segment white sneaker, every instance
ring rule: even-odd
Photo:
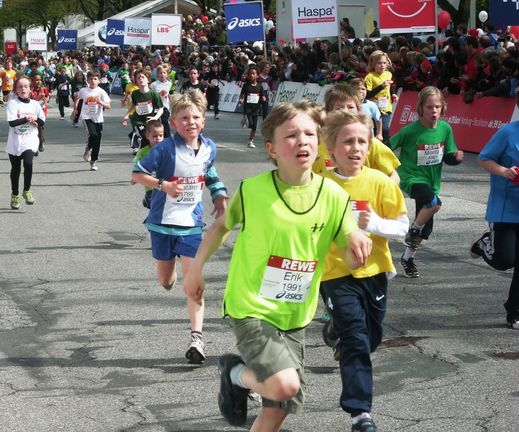
[[[248,146],[250,148],[254,148],[256,147],[253,140],[250,140]]]
[[[91,158],[91,153],[92,149],[89,148],[88,145],[85,148],[84,154],[83,155],[83,159],[88,162],[90,162]]]
[[[204,344],[201,339],[197,337],[192,335],[190,345],[189,343],[188,349],[185,355],[188,360],[189,364],[201,364],[205,362]]]
[[[90,170],[93,171],[97,171],[98,169],[97,165],[95,161],[94,161],[90,163]]]

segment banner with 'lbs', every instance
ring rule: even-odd
[[[166,46],[170,45],[181,46],[182,21],[182,15],[164,14],[152,14],[151,29],[151,45],[162,45]]]

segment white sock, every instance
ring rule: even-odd
[[[364,412],[357,416],[353,417],[352,418],[352,425],[356,424],[357,423],[363,418],[371,418],[371,417],[370,413]]]
[[[243,388],[247,388],[244,384],[242,380],[242,378],[243,372],[246,366],[242,363],[240,363],[233,367],[230,372],[230,377],[231,381],[233,384]]]
[[[416,254],[416,249],[414,249],[407,247],[404,253],[403,258],[404,260],[408,260],[410,258],[414,258],[415,252]]]

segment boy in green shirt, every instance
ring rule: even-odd
[[[416,217],[405,238],[406,249],[401,258],[401,263],[406,277],[415,278],[420,277],[414,261],[414,256],[422,240],[427,240],[432,232],[433,226],[433,216],[440,210],[442,203],[439,197],[443,162],[449,165],[458,165],[463,159],[463,152],[456,147],[454,140],[452,129],[449,124],[439,118],[445,113],[446,105],[443,94],[437,87],[427,86],[418,94],[417,111],[419,119],[403,128],[389,140],[393,150],[401,148],[399,159],[401,163],[397,170],[401,180],[401,189],[414,199],[416,204]]]
[[[331,181],[313,174],[311,168],[317,154],[318,132],[317,113],[308,102],[277,104],[261,126],[267,152],[277,168],[243,181],[239,192],[233,197],[225,214],[217,219],[205,236],[185,280],[185,291],[196,298],[202,298],[204,288],[203,265],[220,245],[235,225],[240,224],[241,228],[234,247],[224,297],[224,315],[229,316],[236,336],[238,349],[241,355],[225,354],[219,360],[220,377],[219,408],[225,419],[232,425],[244,425],[247,419],[247,400],[250,389],[262,396],[262,408],[252,427],[253,431],[279,431],[288,413],[298,413],[302,411],[304,382],[303,369],[304,347],[304,328],[312,321],[318,302],[318,289],[326,255],[332,242],[341,248],[345,260],[354,267],[363,266],[371,250],[371,241],[358,230],[352,216],[348,193]]]

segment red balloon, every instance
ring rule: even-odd
[[[519,39],[519,26],[510,26],[509,33],[513,35],[516,38],[514,39]]]
[[[438,26],[441,30],[445,30],[449,25],[451,21],[451,17],[449,13],[449,12],[443,10],[439,12],[438,17]]]
[[[202,20],[204,23],[208,21],[208,17],[207,16],[203,16],[202,19]]]

